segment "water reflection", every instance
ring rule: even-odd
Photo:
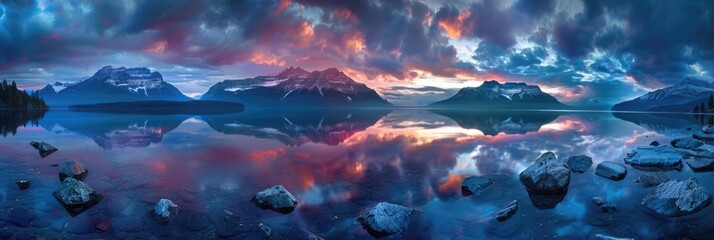
[[[542,126],[555,120],[562,113],[551,111],[503,111],[493,110],[489,111],[477,110],[460,110],[436,109],[431,111],[441,115],[447,116],[457,122],[460,127],[467,129],[477,129],[488,135],[496,135],[500,133],[511,134],[524,134],[528,132],[537,132]]]
[[[39,109],[35,110],[0,110],[0,133],[5,138],[8,134],[15,135],[18,128],[22,126],[26,126],[29,122],[30,124],[35,126],[39,124],[39,119],[43,118],[47,110],[45,109]]]

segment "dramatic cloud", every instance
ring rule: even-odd
[[[389,1],[363,0],[328,1],[317,0],[123,1],[33,1],[0,1],[0,77],[18,81],[24,88],[38,88],[53,81],[79,81],[105,65],[146,66],[161,72],[165,78],[187,94],[198,96],[217,81],[273,73],[292,64],[311,70],[338,67],[352,77],[376,89],[391,101],[403,105],[420,105],[446,97],[461,87],[479,85],[483,80],[518,81],[536,84],[563,101],[576,105],[605,106],[639,95],[645,91],[673,84],[687,76],[711,78],[711,69],[714,65],[714,3],[706,0],[679,1],[555,0],[540,1],[520,0],[436,1],[397,0]]]

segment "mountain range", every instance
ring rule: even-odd
[[[494,80],[484,82],[480,87],[469,87],[463,88],[450,98],[431,104],[432,107],[445,108],[491,109],[569,109],[571,107],[561,103],[554,97],[546,93],[542,92],[538,86],[530,85],[523,83],[517,83],[509,82],[502,84]]]
[[[714,82],[702,79],[688,77],[678,83],[671,86],[650,92],[634,99],[616,104],[612,109],[616,111],[643,111],[666,112],[691,112],[694,106],[706,101],[710,95],[714,94]]]

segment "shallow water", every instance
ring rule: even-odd
[[[127,238],[211,239],[220,236],[238,238],[257,236],[249,231],[233,235],[221,225],[229,210],[247,224],[263,223],[271,228],[276,238],[293,238],[302,230],[329,239],[363,239],[372,237],[354,220],[379,202],[385,201],[419,209],[421,217],[408,231],[393,238],[470,239],[590,239],[599,233],[636,239],[677,238],[705,239],[714,233],[714,218],[710,206],[693,215],[676,218],[661,217],[640,204],[642,197],[654,188],[644,188],[633,180],[645,173],[626,164],[628,174],[623,181],[614,181],[594,175],[594,167],[601,161],[623,162],[626,153],[638,146],[644,146],[655,140],[666,145],[672,138],[690,135],[701,127],[701,123],[689,115],[669,115],[629,114],[618,118],[608,112],[442,111],[425,109],[298,111],[268,109],[225,115],[192,116],[176,115],[138,115],[50,111],[34,125],[22,126],[0,138],[0,202],[0,237],[24,238],[43,237],[50,239]],[[554,152],[560,160],[585,153],[593,158],[594,165],[584,173],[572,173],[568,194],[552,201],[528,195],[517,175],[547,150]],[[90,170],[85,182],[105,196],[101,203],[72,218],[51,194],[60,186],[57,165],[68,159],[78,160]],[[283,184],[299,201],[299,207],[288,215],[257,208],[249,199],[257,192],[277,184]],[[160,198],[171,199],[183,209],[177,218],[167,226],[156,225],[147,213]],[[461,196],[461,179],[473,175],[488,175],[496,183],[480,195]],[[714,190],[712,173],[694,173],[685,165],[684,170],[665,172],[672,179],[695,177],[709,190]],[[519,212],[508,221],[496,222],[491,215],[514,200],[519,202]],[[591,201],[593,196],[604,196],[619,207],[615,213],[599,213]],[[42,159],[29,141],[45,141],[60,150]],[[14,183],[20,179],[32,180],[31,189],[21,191]],[[95,229],[97,223],[109,220],[112,228],[105,233]],[[552,209],[535,208],[550,202]]]

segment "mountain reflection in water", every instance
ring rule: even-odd
[[[18,234],[29,234],[51,238],[70,235],[76,238],[144,238],[151,236],[174,238],[215,238],[220,227],[214,223],[229,211],[248,221],[260,222],[272,228],[275,236],[290,236],[298,228],[328,239],[362,239],[371,237],[354,220],[379,202],[389,202],[415,208],[423,213],[418,226],[397,238],[468,239],[492,239],[507,238],[526,239],[561,238],[589,239],[599,234],[646,239],[680,237],[699,239],[707,237],[714,221],[709,207],[694,215],[675,219],[661,217],[640,206],[642,197],[651,191],[633,181],[644,173],[627,165],[628,174],[624,180],[615,182],[595,175],[593,168],[602,161],[620,162],[633,149],[656,140],[665,144],[673,138],[690,134],[701,126],[694,123],[669,125],[664,122],[654,128],[647,128],[659,121],[646,115],[633,115],[630,123],[608,113],[548,112],[541,115],[520,112],[478,113],[411,109],[383,110],[280,111],[246,109],[243,113],[202,116],[178,115],[157,116],[50,111],[34,126],[18,127],[16,135],[0,138],[1,209],[11,209],[0,214],[1,225]],[[584,173],[572,173],[569,191],[563,196],[530,196],[518,179],[518,175],[545,151],[553,151],[561,161],[575,155],[587,154],[593,158],[594,165]],[[106,197],[103,201],[73,219],[51,195],[58,186],[56,163],[73,158],[83,163],[91,172],[85,182]],[[257,192],[277,184],[284,185],[300,202],[294,212],[285,215],[257,208],[248,200]],[[160,198],[169,198],[183,209],[169,226],[157,226],[146,213]],[[486,176],[495,183],[480,195],[461,196],[461,182],[466,176]],[[696,177],[706,189],[714,189],[711,173],[694,173],[687,168],[680,172],[666,172],[673,179]],[[506,222],[494,221],[491,215],[513,200],[519,201],[519,211]],[[28,143],[33,140],[48,142],[60,150],[41,160]],[[600,195],[617,204],[618,211],[606,214],[598,212],[590,199]],[[112,220],[113,226],[109,232],[98,232],[93,226],[104,220]],[[30,189],[21,192],[14,183],[20,178],[33,181]],[[26,224],[17,220],[21,217],[33,216]]]

